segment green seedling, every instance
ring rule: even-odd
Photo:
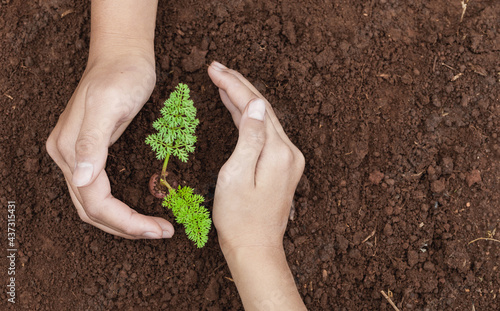
[[[189,96],[190,91],[187,85],[180,83],[165,103],[161,111],[162,116],[153,122],[153,128],[158,132],[148,136],[145,141],[156,154],[157,159],[164,161],[161,173],[153,175],[149,185],[151,193],[157,197],[164,199],[162,205],[171,210],[177,222],[184,225],[187,236],[200,248],[204,246],[208,239],[208,234],[212,223],[209,217],[209,212],[205,207],[200,205],[204,202],[204,197],[194,193],[193,189],[187,186],[182,187],[173,182],[173,187],[167,180],[168,174],[167,167],[170,156],[174,156],[183,162],[188,162],[188,154],[194,152],[196,140],[195,131],[199,121],[196,117],[196,110]]]

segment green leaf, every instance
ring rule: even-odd
[[[189,96],[190,91],[187,85],[180,83],[165,102],[161,112],[162,116],[153,122],[153,128],[158,132],[148,136],[145,141],[146,144],[150,145],[159,160],[165,159],[167,155],[173,155],[183,162],[187,162],[189,153],[193,153],[195,149],[194,145],[197,140],[195,135],[195,131],[199,121],[196,117],[197,110],[194,106],[192,101]]]
[[[162,205],[167,208],[171,209],[177,222],[184,225],[187,237],[194,242],[199,249],[204,246],[208,240],[208,234],[210,230],[212,222],[209,216],[209,212],[205,207],[200,205],[204,202],[203,196],[193,193],[193,189],[187,186],[183,187],[179,186],[177,190],[171,189],[168,196],[165,197]]]

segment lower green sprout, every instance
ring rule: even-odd
[[[204,200],[203,196],[193,193],[193,189],[189,187],[183,187],[179,186],[177,190],[171,189],[168,196],[166,196],[162,204],[165,207],[171,209],[177,223],[184,225],[186,233],[189,239],[194,242],[199,249],[204,246],[208,239],[208,235],[211,225],[211,221],[209,217],[209,212],[205,207],[200,205]]]

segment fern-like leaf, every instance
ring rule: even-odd
[[[177,190],[171,189],[168,196],[166,196],[162,204],[165,207],[171,209],[177,222],[184,225],[188,238],[194,242],[198,248],[202,248],[206,243],[208,239],[208,235],[212,222],[209,216],[209,212],[205,207],[200,205],[204,202],[203,196],[193,193],[193,189],[189,187],[183,187],[179,186]]]
[[[158,132],[148,136],[145,141],[152,149],[156,153],[156,157],[160,160],[165,159],[167,155],[173,155],[183,162],[187,162],[189,153],[193,152],[195,148],[194,145],[197,140],[195,135],[195,131],[199,121],[196,117],[196,110],[189,95],[190,91],[187,85],[180,83],[172,93],[167,101],[165,101],[164,106],[161,110],[162,116],[153,122],[153,128]]]

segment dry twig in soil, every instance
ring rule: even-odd
[[[496,228],[492,231],[487,231],[487,237],[481,237],[473,240],[468,243],[468,245],[469,245],[477,241],[482,240],[492,241],[500,243],[500,240],[495,239],[494,237],[496,232]]]
[[[396,311],[400,311],[400,310],[395,304],[389,296],[382,290],[381,289],[381,293]]]
[[[467,8],[468,3],[469,5],[470,0],[462,0],[461,2],[462,10],[463,10],[461,15],[460,22],[461,23],[462,21]]]
[[[476,239],[472,241],[471,241],[468,243],[469,245],[477,241],[482,240],[492,241],[500,243],[500,240],[495,239],[486,237],[481,237]]]
[[[376,231],[376,226],[375,229],[370,233],[368,237],[363,240],[361,244],[362,244],[369,240],[369,239],[375,235]]]

